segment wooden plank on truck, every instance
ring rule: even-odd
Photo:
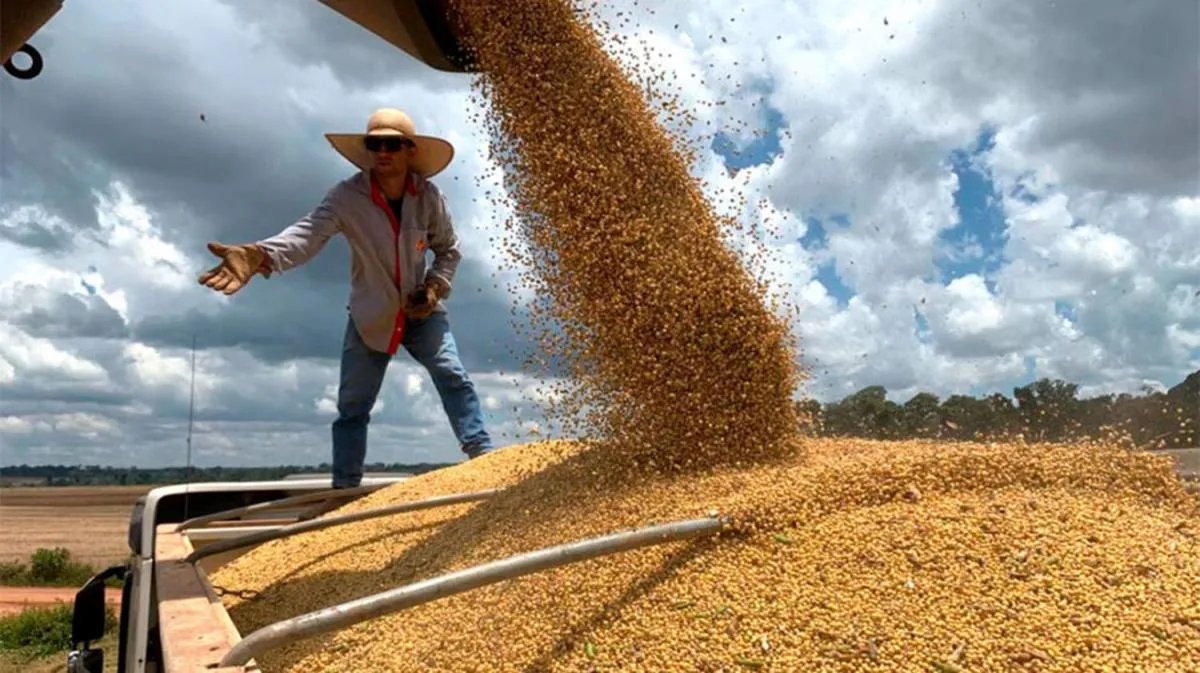
[[[184,560],[194,550],[185,535],[174,531],[174,523],[157,526],[155,561],[155,575],[159,629],[165,673],[256,673],[259,669],[252,660],[244,666],[219,667],[222,656],[242,638],[201,570]]]

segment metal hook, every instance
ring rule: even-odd
[[[32,62],[28,68],[24,70],[17,68],[10,57],[4,64],[5,71],[15,78],[23,80],[30,80],[38,76],[42,71],[44,67],[44,61],[40,53],[32,45],[25,44],[17,49],[17,53],[25,53],[30,57]]]

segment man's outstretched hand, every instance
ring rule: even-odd
[[[209,251],[222,260],[220,264],[199,275],[198,282],[214,290],[222,292],[226,295],[233,295],[250,282],[254,274],[259,273],[269,278],[270,274],[269,267],[265,266],[266,258],[265,252],[255,244],[227,245],[213,240],[207,246]]]

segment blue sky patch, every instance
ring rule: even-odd
[[[806,226],[805,235],[797,240],[805,250],[812,252],[826,249],[828,246],[828,235],[820,219],[815,217],[810,216],[803,219]]]
[[[833,262],[830,261],[819,266],[815,277],[825,288],[828,293],[837,301],[839,308],[847,308],[850,299],[857,294],[844,283]]]
[[[90,283],[81,275],[80,280],[81,284],[89,296],[94,296],[97,294],[98,288]],[[94,265],[89,265],[86,269],[87,274],[94,274],[98,273],[98,268]]]
[[[845,308],[855,293],[843,280],[837,272],[833,259],[829,258],[817,267],[816,279],[837,302],[840,308]],[[810,216],[805,218],[806,230],[805,235],[797,239],[803,248],[810,253],[818,253],[828,248],[828,232],[821,219]],[[837,226],[848,226],[848,222],[843,215],[831,218]]]
[[[983,127],[970,145],[954,150],[948,158],[958,181],[954,200],[959,222],[939,235],[942,251],[935,259],[936,270],[927,280],[945,285],[956,279],[974,274],[983,278],[989,292],[996,294],[995,273],[1008,262],[1003,253],[1009,239],[1002,195],[992,178],[985,159],[995,144],[996,132],[995,128]],[[780,135],[787,122],[778,110],[768,106],[763,109],[768,132],[741,146],[726,134],[717,133],[711,146],[731,170],[769,163],[781,154]],[[843,309],[856,294],[838,273],[834,261],[820,254],[828,249],[829,235],[833,228],[846,228],[851,223],[844,213],[823,218],[805,216],[806,233],[797,240],[808,252],[813,253],[823,262],[816,269],[816,278]],[[925,316],[914,306],[914,329],[918,339],[925,343],[932,343],[933,333]],[[1035,202],[1037,198],[1020,183],[1012,195],[1026,202]],[[769,85],[755,89],[764,94],[760,104],[766,106]],[[1026,362],[1026,378],[1034,374],[1034,362]]]
[[[742,145],[725,133],[717,132],[710,146],[722,159],[727,169],[740,170],[750,167],[772,163],[782,152],[780,137],[787,124],[783,114],[766,103],[773,86],[769,81],[761,84],[743,88],[760,95],[759,104],[762,110],[765,133]],[[855,294],[845,283],[837,272],[834,264],[830,261],[818,266],[816,278],[843,309]],[[824,221],[809,216],[805,221],[807,228],[806,234],[798,240],[805,249],[811,252],[825,249],[828,244],[828,235]],[[828,219],[835,226],[849,227],[849,222],[845,215],[836,215]]]
[[[710,147],[721,157],[727,169],[740,170],[754,166],[772,163],[782,152],[780,135],[787,126],[785,116],[777,109],[769,105],[768,98],[773,89],[773,83],[768,81],[742,88],[750,95],[759,95],[758,108],[762,117],[761,121],[763,133],[744,145],[739,145],[737,140],[723,132],[716,133]]]
[[[1036,356],[1026,355],[1023,360],[1025,368],[1025,374],[1020,385],[1024,385],[1026,383],[1034,380],[1037,372],[1037,360]]]
[[[1037,195],[1030,191],[1025,184],[1027,180],[1035,176],[1035,171],[1029,170],[1019,175],[1014,186],[1009,192],[1009,197],[1023,202],[1029,204],[1036,204],[1040,199]]]
[[[1065,318],[1073,323],[1078,322],[1078,316],[1074,306],[1066,302],[1059,300],[1055,300],[1055,313],[1060,317]]]
[[[913,311],[915,324],[914,332],[919,342],[923,344],[930,345],[934,343],[934,338],[932,330],[926,317],[918,308],[914,307]]]
[[[949,158],[959,185],[953,197],[960,220],[953,227],[943,231],[939,238],[945,249],[935,260],[943,285],[955,279],[974,274],[987,278],[1002,267],[1006,261],[1002,252],[1008,240],[1005,214],[1000,195],[983,160],[994,145],[995,131],[986,127],[978,135],[973,147],[953,151]]]

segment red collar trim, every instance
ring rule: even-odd
[[[372,199],[377,202],[386,201],[379,184],[373,173],[369,173],[370,179]],[[405,186],[405,190],[408,195],[417,196],[417,186],[412,174],[408,173],[406,176]]]

